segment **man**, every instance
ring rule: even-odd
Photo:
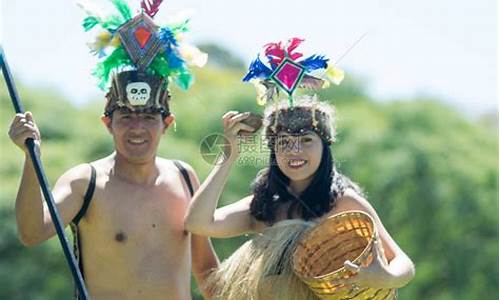
[[[102,121],[113,138],[115,151],[107,157],[71,168],[57,180],[52,192],[64,224],[71,224],[75,237],[75,252],[90,296],[93,300],[132,299],[190,299],[190,266],[199,284],[209,270],[217,266],[218,261],[207,238],[191,235],[184,230],[183,218],[193,192],[198,188],[199,182],[195,172],[187,164],[158,157],[157,151],[162,135],[175,120],[169,109],[170,96],[167,86],[172,79],[187,88],[190,77],[184,58],[176,48],[175,30],[167,28],[158,28],[151,19],[155,12],[146,10],[134,18],[120,6],[124,24],[102,22],[104,34],[120,41],[110,44],[121,57],[109,73],[110,63],[105,56],[101,66],[105,65],[109,72],[101,73],[102,82],[111,82]],[[32,114],[28,113],[16,114],[9,132],[11,140],[26,153],[24,169],[16,201],[16,213],[19,236],[24,245],[36,245],[55,235],[55,229],[41,195],[37,179],[24,143],[27,138],[33,138],[39,146],[41,138]],[[85,26],[99,24],[103,19],[89,17]],[[159,39],[159,29],[169,33],[168,38]]]
[[[190,200],[189,184],[183,177],[180,170],[172,161],[157,157],[156,152],[162,135],[174,119],[173,114],[163,119],[160,113],[138,113],[122,107],[101,118],[114,140],[115,152],[109,156],[96,161],[71,168],[57,180],[52,192],[64,224],[69,224],[84,207],[84,198],[91,181],[91,165],[95,168],[95,189],[87,210],[78,224],[78,232],[84,277],[90,296],[95,299],[190,299],[190,268],[192,256],[193,273],[199,283],[208,270],[216,266],[217,260],[207,238],[187,235],[183,227],[183,217]],[[37,144],[41,143],[40,134],[30,112],[23,114],[17,114],[13,120],[9,134],[14,143],[26,153],[23,173],[16,201],[16,215],[20,239],[24,245],[35,245],[46,240],[56,233],[46,206],[43,201],[36,176],[24,142],[28,138],[34,138]],[[198,189],[199,181],[191,167],[182,163],[188,174],[194,190]]]
[[[185,181],[179,169],[172,161],[157,157],[156,152],[162,135],[174,119],[173,114],[163,119],[160,113],[134,112],[127,108],[120,108],[101,118],[114,140],[115,152],[109,156],[96,161],[71,168],[57,180],[52,192],[64,224],[69,224],[84,207],[84,197],[91,183],[91,166],[95,168],[95,190],[85,213],[78,223],[78,232],[84,277],[91,299],[190,299],[190,268],[192,256],[193,272],[199,283],[207,271],[216,266],[217,261],[208,239],[187,234],[183,227],[183,218],[190,199],[189,183]],[[20,240],[26,245],[35,245],[48,239],[56,233],[46,206],[43,201],[36,175],[24,142],[28,138],[34,138],[37,144],[41,143],[40,134],[30,112],[23,114],[17,114],[13,120],[9,134],[14,143],[26,153],[23,173],[16,201],[16,215]],[[194,190],[198,188],[199,181],[191,167],[182,163],[188,174]]]

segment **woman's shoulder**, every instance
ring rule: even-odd
[[[366,212],[372,215],[375,211],[367,199],[362,195],[351,188],[347,188],[342,195],[338,197],[335,201],[335,205],[332,209],[330,214],[334,214],[339,213],[346,211],[353,210],[358,210]]]

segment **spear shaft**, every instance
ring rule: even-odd
[[[86,290],[82,275],[79,269],[75,258],[70,249],[69,242],[65,234],[61,219],[51,192],[50,191],[48,181],[45,175],[37,149],[34,140],[31,138],[27,138],[25,142],[31,158],[43,195],[50,213],[51,218],[54,224],[57,235],[74,279],[81,299],[86,300],[90,299]],[[16,113],[24,113],[24,109],[18,95],[3,49],[0,44],[0,66]]]

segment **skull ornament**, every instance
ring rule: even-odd
[[[145,82],[131,82],[133,83],[129,83],[126,87],[127,98],[130,104],[134,106],[139,105],[145,105],[148,101],[150,97],[151,89],[151,87]]]

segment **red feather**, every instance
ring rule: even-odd
[[[288,40],[288,45],[286,49],[282,42],[274,43],[269,43],[265,45],[265,54],[270,60],[271,66],[275,67],[281,63],[285,56],[289,58],[294,61],[304,55],[301,53],[293,53],[293,51],[305,40],[295,37]]]
[[[152,18],[154,17],[159,10],[159,7],[163,0],[141,0],[141,7],[144,11],[147,14]]]
[[[297,59],[303,56],[303,54],[301,53],[291,53],[305,40],[295,37],[293,38],[292,38],[288,41],[289,43],[287,50],[287,51],[289,58],[295,61]]]
[[[265,52],[265,54],[270,60],[271,65],[275,66],[279,65],[284,58],[285,56],[285,52],[280,41],[277,43],[269,43],[264,46],[265,48],[264,54]]]

